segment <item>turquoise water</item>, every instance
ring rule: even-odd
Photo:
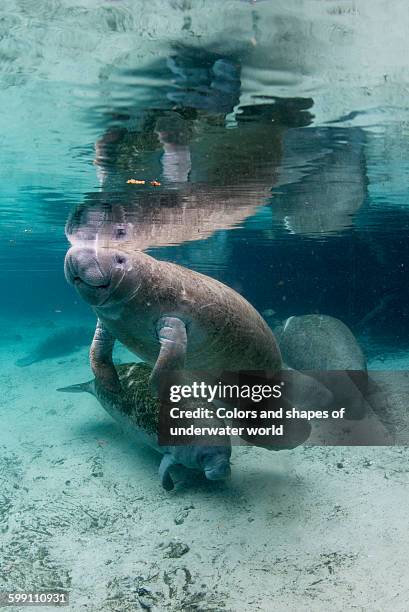
[[[272,456],[244,448],[233,465],[236,475],[226,489],[181,478],[177,496],[167,498],[157,482],[157,456],[134,448],[91,396],[61,396],[55,389],[92,378],[87,353],[96,316],[64,278],[64,257],[70,245],[94,246],[100,240],[131,242],[137,249],[216,278],[236,290],[260,312],[272,328],[293,315],[322,314],[338,318],[349,327],[362,348],[370,370],[409,370],[408,243],[408,120],[407,11],[403,2],[305,2],[187,1],[5,0],[0,9],[0,282],[0,404],[2,408],[0,475],[1,590],[58,589],[72,591],[72,610],[249,610],[270,610],[273,592],[280,610],[327,610],[333,588],[345,609],[351,609],[352,592],[363,610],[391,610],[393,582],[373,596],[365,579],[371,529],[389,532],[398,563],[404,547],[396,533],[407,517],[375,503],[377,487],[405,502],[402,486],[406,477],[395,449],[301,449]],[[366,512],[374,515],[366,540],[360,533],[360,514],[353,498],[366,490]],[[133,361],[136,357],[120,345],[114,350],[117,362]],[[329,520],[329,541],[314,542],[314,533]],[[392,555],[381,549],[374,552],[392,567]],[[355,480],[350,484],[338,464],[347,465]],[[305,577],[312,573],[322,588],[315,591]],[[337,581],[331,583],[326,567],[335,567]],[[325,493],[308,477],[317,472]],[[188,550],[172,548],[174,539],[188,545]],[[278,553],[273,555],[274,530]]]

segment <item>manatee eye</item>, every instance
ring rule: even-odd
[[[125,264],[126,260],[126,258],[122,255],[117,254],[116,256],[115,254],[115,262],[121,265]]]
[[[125,237],[127,232],[125,226],[117,226],[114,231],[114,237],[115,239],[119,239]]]

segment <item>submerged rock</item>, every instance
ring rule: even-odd
[[[179,558],[186,554],[190,549],[188,545],[182,542],[171,541],[165,548],[166,552],[165,556],[169,558]]]

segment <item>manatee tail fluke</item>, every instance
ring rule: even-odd
[[[72,393],[87,393],[94,394],[94,389],[93,382],[95,381],[89,381],[87,382],[81,383],[65,387],[59,388],[57,388],[57,391],[61,392]]]

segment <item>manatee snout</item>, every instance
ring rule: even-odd
[[[224,480],[230,478],[231,474],[231,470],[230,463],[225,460],[221,460],[218,464],[207,468],[204,471],[206,478],[213,481],[220,480]]]
[[[73,246],[68,251],[65,258],[65,275],[68,282],[73,285],[85,300],[92,305],[100,305],[110,296],[124,276],[127,263],[127,256],[119,251],[110,249]]]
[[[199,457],[199,462],[204,472],[207,479],[212,481],[229,479],[231,475],[230,459],[231,453],[231,449],[228,447],[211,447],[208,449],[203,450]]]

